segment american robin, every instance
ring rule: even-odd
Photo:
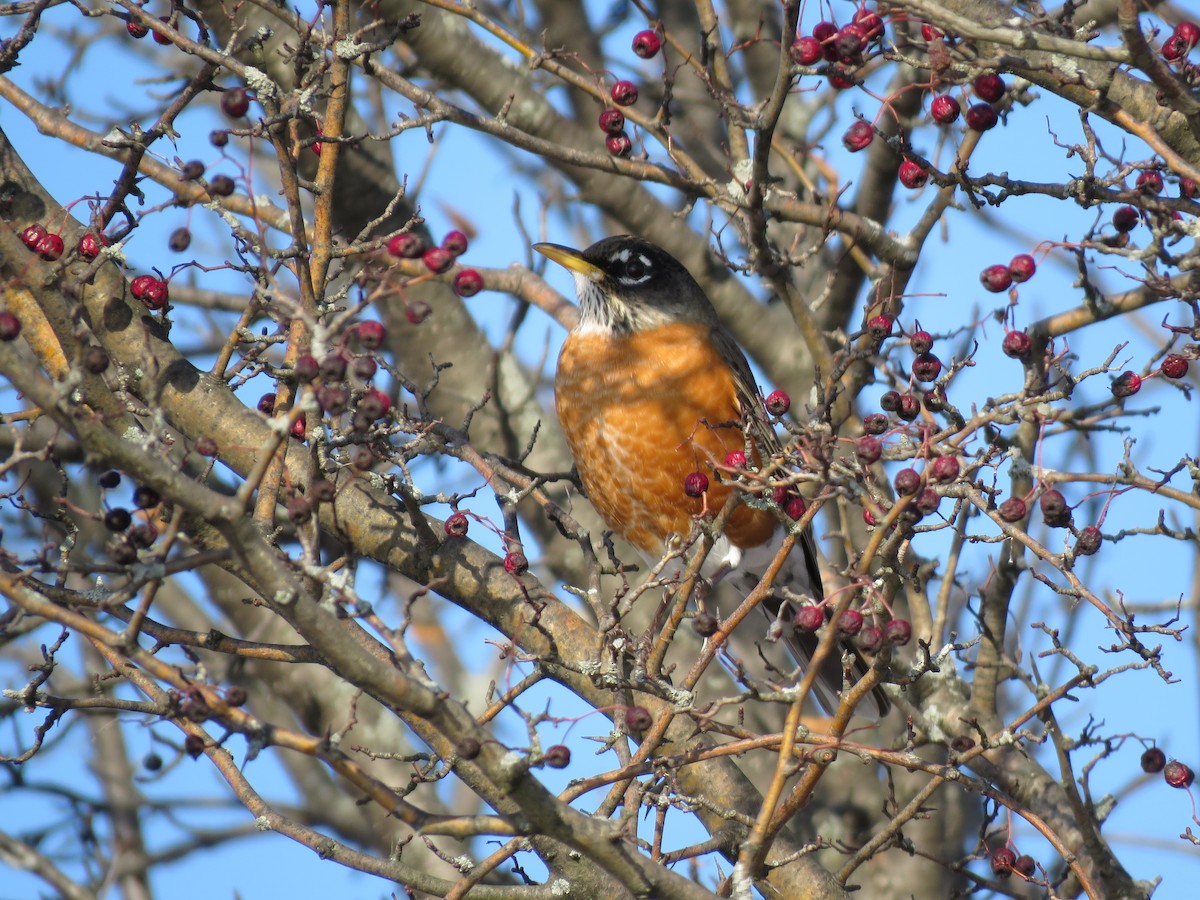
[[[586,493],[607,525],[654,562],[662,558],[672,535],[687,536],[693,516],[723,507],[734,486],[714,476],[730,452],[750,449],[753,457],[765,460],[780,449],[747,360],[696,281],[682,264],[655,244],[625,234],[604,239],[582,251],[544,242],[533,248],[573,273],[581,312],[559,355],[555,385],[557,411]],[[746,592],[755,588],[788,533],[775,510],[742,503],[735,508],[702,571],[714,580],[725,577]],[[812,535],[806,530],[773,583],[793,596],[809,596],[820,602],[824,596]],[[774,590],[760,608],[783,626],[784,641],[801,667],[807,664],[819,641],[816,634],[794,630],[792,603]],[[839,654],[830,654],[813,686],[818,699],[830,714],[837,708],[844,677]],[[698,471],[713,473],[705,498],[688,497],[683,488],[688,474]],[[887,710],[887,698],[878,690],[869,704],[861,712],[882,716]],[[865,662],[857,657],[858,675],[865,671]]]

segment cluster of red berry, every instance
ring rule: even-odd
[[[421,259],[429,272],[436,275],[445,274],[468,248],[468,238],[462,231],[452,230],[446,234],[440,246],[428,247],[420,236],[410,233],[395,234],[388,242],[387,251],[397,259]],[[452,278],[452,288],[459,297],[467,298],[478,294],[484,287],[483,278],[477,270],[463,267]],[[429,315],[430,307],[422,301],[415,301],[406,307],[406,315],[411,324],[418,324]]]
[[[864,6],[856,10],[850,22],[840,27],[829,21],[820,21],[812,30],[811,34],[797,36],[790,48],[791,59],[799,66],[810,67],[822,61],[828,64],[826,74],[830,85],[840,90],[855,85],[854,74],[871,56],[872,48],[877,48],[884,34],[884,22],[878,14]]]
[[[632,82],[627,80],[619,80],[611,88],[610,97],[615,107],[606,107],[598,116],[598,126],[605,135],[606,148],[611,155],[618,157],[628,157],[632,151],[632,142],[625,130],[625,116],[618,107],[629,107],[637,102],[639,95],[638,87]],[[641,58],[650,59],[658,54],[662,46],[662,38],[658,31],[647,29],[637,33],[632,43],[633,52]]]
[[[1190,20],[1184,20],[1177,24],[1173,32],[1162,45],[1160,52],[1163,59],[1170,63],[1178,64],[1182,70],[1185,66],[1188,71],[1182,73],[1193,78],[1198,74],[1195,66],[1187,63],[1187,57],[1190,52],[1200,41],[1200,26]]]

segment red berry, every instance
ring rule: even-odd
[[[884,411],[895,412],[899,410],[900,406],[901,397],[898,391],[890,390],[881,395],[880,406]]]
[[[768,412],[774,416],[783,416],[789,411],[791,403],[789,394],[782,390],[775,390],[765,399],[765,406]]]
[[[1181,198],[1194,199],[1200,196],[1200,188],[1192,178],[1184,176],[1179,179],[1179,189]]]
[[[47,233],[37,244],[36,251],[41,258],[47,261],[55,261],[61,257],[65,249],[64,242],[60,234],[55,233]]]
[[[976,96],[989,103],[995,103],[1003,97],[1006,87],[1002,78],[996,74],[984,74],[975,79],[973,85]]]
[[[16,341],[17,337],[20,333],[20,320],[10,312],[6,310],[0,313],[0,341]]]
[[[1176,760],[1170,760],[1163,769],[1163,776],[1167,784],[1173,787],[1183,789],[1190,787],[1194,780],[1194,773],[1190,767]]]
[[[432,308],[426,301],[420,300],[414,300],[408,302],[405,307],[405,316],[407,321],[412,325],[419,325],[429,317],[432,313]]]
[[[998,509],[998,513],[1001,519],[1010,524],[1014,524],[1023,520],[1027,515],[1027,506],[1024,500],[1020,498],[1014,497],[1002,502]]]
[[[446,535],[455,538],[459,538],[463,537],[467,534],[469,527],[469,522],[466,516],[460,512],[455,512],[444,521],[444,531]]]
[[[1036,263],[1032,256],[1025,254],[1019,254],[1011,259],[1008,269],[1013,282],[1018,283],[1023,283],[1029,280],[1036,272]]]
[[[375,388],[371,388],[365,392],[358,404],[358,410],[370,419],[375,420],[383,418],[390,413],[392,406],[390,398],[382,392]]]
[[[840,67],[833,67],[828,76],[829,85],[836,90],[845,90],[854,86],[855,82],[853,78],[850,74]]]
[[[466,252],[469,243],[466,235],[461,230],[452,230],[446,234],[442,242],[441,246],[455,257],[460,256]]]
[[[842,612],[838,619],[838,630],[847,635],[857,635],[862,628],[864,623],[864,617],[860,611],[849,609]]]
[[[306,418],[302,413],[293,423],[290,431],[291,435],[299,440],[304,440],[307,435],[307,429]]]
[[[879,413],[869,413],[863,417],[863,430],[868,435],[880,435],[887,431],[888,427],[888,422],[887,417]]]
[[[862,29],[868,41],[872,41],[883,35],[884,24],[883,19],[875,12],[864,7],[857,8],[851,20]]]
[[[570,764],[571,754],[569,748],[564,745],[559,744],[548,747],[544,755],[544,760],[546,765],[551,768],[558,769],[562,769],[566,767]]]
[[[872,625],[863,628],[859,634],[856,643],[859,648],[865,652],[871,654],[875,653],[882,647],[884,638],[882,630],[876,626]]]
[[[799,631],[814,632],[821,628],[825,621],[824,613],[821,608],[810,605],[799,607],[794,616],[794,625]]]
[[[218,174],[209,180],[208,188],[210,193],[214,196],[229,196],[233,194],[236,188],[234,180],[229,176],[222,174]]]
[[[1073,553],[1077,556],[1089,556],[1095,554],[1099,549],[1102,542],[1102,535],[1099,529],[1094,526],[1087,526],[1080,531]]]
[[[349,403],[349,393],[344,388],[330,385],[324,385],[317,391],[317,400],[324,412],[336,416],[346,411]]]
[[[466,298],[476,295],[483,289],[484,283],[481,275],[475,269],[464,269],[455,274],[453,281],[453,289],[458,296]]]
[[[652,726],[653,722],[653,717],[645,707],[635,706],[628,709],[625,714],[625,724],[630,733],[636,735],[644,732]]]
[[[919,416],[921,407],[919,400],[912,393],[904,393],[900,398],[897,414],[900,418],[906,421],[913,421]]]
[[[373,351],[381,348],[386,340],[387,335],[386,328],[382,323],[374,320],[360,322],[354,330],[359,343],[364,349]]]
[[[135,277],[130,284],[130,291],[133,297],[140,300],[144,300],[144,298],[151,285],[158,280],[152,275],[145,274]]]
[[[1114,397],[1119,399],[1127,397],[1137,393],[1140,389],[1142,381],[1141,376],[1132,371],[1126,371],[1114,379],[1110,387],[1112,393]]]
[[[920,29],[922,39],[928,43],[944,37],[943,32],[934,26],[923,22]]]
[[[98,256],[107,242],[103,234],[99,235],[88,231],[81,239],[78,246],[78,250],[80,255],[88,259],[94,259]]]
[[[393,236],[388,242],[387,247],[389,254],[397,258],[417,259],[421,257],[425,251],[425,243],[418,235],[407,233],[402,233]]]
[[[1014,852],[1005,846],[992,852],[990,861],[993,874],[1000,878],[1006,878],[1010,877],[1016,862],[1016,856]]]
[[[917,380],[923,382],[931,382],[936,380],[942,371],[942,364],[938,357],[930,353],[922,353],[914,359],[911,369],[912,375]]]
[[[955,481],[959,476],[961,470],[958,458],[950,456],[942,456],[934,460],[929,470],[929,476],[932,481],[939,483],[949,483]]]
[[[791,56],[794,62],[802,66],[811,66],[821,59],[823,52],[820,42],[814,36],[803,36],[796,39],[791,46]]]
[[[256,405],[258,411],[268,416],[272,415],[274,410],[275,394],[268,393],[261,396]]]
[[[859,460],[864,464],[869,465],[875,463],[881,458],[882,452],[882,442],[876,437],[869,435],[865,435],[856,441],[856,454]]]
[[[425,265],[430,271],[436,274],[440,274],[446,272],[453,264],[454,257],[450,252],[443,248],[439,247],[433,247],[424,251],[422,258]]]
[[[694,471],[685,476],[683,489],[685,494],[690,497],[700,497],[708,490],[709,484],[709,479],[705,473],[698,471]]]
[[[506,572],[513,575],[520,576],[525,574],[528,570],[528,561],[525,555],[519,551],[513,551],[506,554],[503,564]]]
[[[788,500],[784,506],[784,512],[791,520],[797,520],[801,518],[805,515],[807,508],[805,500],[799,496],[793,496]]]
[[[1167,355],[1163,360],[1161,364],[1161,371],[1164,376],[1174,379],[1178,379],[1182,378],[1187,374],[1189,365],[1187,358],[1181,355],[1172,353]]]
[[[827,21],[820,21],[813,29],[813,37],[818,41],[823,43],[830,39],[837,33],[838,29],[834,23]]]
[[[632,48],[634,53],[641,58],[648,59],[657,55],[662,45],[662,39],[656,31],[650,30],[644,30],[637,33],[633,39]]]
[[[725,467],[732,469],[737,469],[744,468],[747,464],[747,459],[745,453],[739,449],[728,453],[724,462]]]
[[[894,485],[898,494],[903,495],[911,495],[916,494],[921,487],[921,478],[919,473],[913,468],[906,468],[898,472],[894,480]]]
[[[378,368],[376,361],[371,356],[362,356],[355,358],[352,367],[352,371],[355,377],[363,381],[368,381],[374,377]]]
[[[39,224],[32,224],[23,230],[20,235],[20,239],[30,251],[36,252],[38,245],[47,234],[46,228]]]
[[[152,36],[154,41],[159,44],[166,46],[171,44],[171,38],[156,31],[154,31]],[[160,22],[170,27],[173,27],[169,17],[159,17]]]
[[[898,177],[901,184],[910,189],[916,189],[925,185],[929,177],[928,172],[913,160],[905,159],[900,165],[898,171]]]
[[[1114,228],[1121,233],[1126,233],[1130,231],[1138,224],[1139,218],[1138,210],[1131,206],[1121,206],[1114,212],[1112,220]]]
[[[992,129],[998,122],[998,116],[995,110],[989,105],[985,103],[971,105],[966,114],[966,124],[973,130],[982,132]]]
[[[608,136],[605,142],[606,148],[610,155],[620,158],[624,158],[630,155],[632,151],[632,143],[630,138],[623,132]]]
[[[1160,54],[1165,61],[1172,62],[1176,62],[1182,60],[1187,56],[1189,49],[1186,42],[1177,34],[1172,34],[1163,44],[1160,50]]]
[[[297,382],[302,384],[311,382],[316,379],[320,371],[319,364],[315,357],[310,354],[302,354],[296,359],[294,367],[294,374]]]
[[[326,355],[320,362],[320,374],[326,379],[332,381],[339,381],[345,378],[348,362],[347,356],[340,352],[336,352]]]
[[[846,149],[851,152],[858,152],[870,145],[874,137],[874,129],[869,123],[860,120],[853,123],[843,135],[842,142]]]
[[[1141,172],[1135,180],[1135,186],[1140,192],[1151,196],[1159,194],[1164,190],[1164,181],[1161,173],[1152,169]]]
[[[948,94],[935,96],[931,103],[931,114],[935,122],[941,125],[950,125],[958,119],[961,113],[960,105],[954,97]]]
[[[1007,290],[1012,284],[1013,280],[1008,268],[1003,265],[997,264],[988,267],[980,273],[980,280],[985,289],[990,292],[997,293]]]
[[[947,397],[943,388],[939,386],[935,386],[933,390],[927,392],[923,398],[923,403],[926,409],[932,412],[939,412],[945,410],[948,404]]]
[[[891,335],[893,328],[894,321],[891,316],[881,314],[873,317],[867,322],[866,328],[873,340],[880,341]]]
[[[137,21],[129,20],[126,24],[127,33],[135,39],[142,39],[148,34],[150,29],[145,25]]]
[[[1200,43],[1200,27],[1196,23],[1189,20],[1183,20],[1175,26],[1174,35],[1182,39],[1189,49]]]
[[[941,495],[930,488],[924,488],[917,496],[913,506],[923,515],[930,515],[937,511],[940,505],[941,499]]]
[[[1018,857],[1014,865],[1014,870],[1026,879],[1032,878],[1036,872],[1036,861],[1030,856],[1025,854]]]
[[[1002,350],[1008,356],[1015,359],[1026,359],[1030,353],[1032,346],[1032,340],[1025,331],[1011,331],[1006,334],[1002,344]]]
[[[623,132],[625,124],[625,117],[618,109],[612,108],[606,108],[600,114],[598,120],[598,124],[601,130],[608,134],[616,135]]]
[[[632,82],[625,80],[616,82],[611,90],[610,95],[613,102],[619,106],[629,106],[637,102],[638,96],[638,89]]]
[[[867,42],[865,31],[857,24],[851,23],[841,27],[831,42],[836,51],[838,57],[844,64],[855,65],[861,63],[861,53]]]
[[[930,352],[933,345],[933,338],[929,333],[923,330],[919,330],[910,334],[909,338],[912,351],[918,355]]]
[[[239,118],[245,116],[249,109],[249,97],[245,88],[235,87],[224,92],[221,97],[221,107],[224,113],[232,118]]]
[[[168,304],[169,296],[169,289],[166,282],[157,278],[152,278],[151,282],[146,288],[141,300],[148,309],[155,311],[162,309]]]
[[[912,627],[910,622],[904,619],[897,619],[890,620],[885,627],[885,637],[891,643],[897,646],[904,646],[908,644],[912,636]]]
[[[1163,770],[1166,764],[1166,758],[1164,753],[1159,747],[1150,747],[1145,750],[1141,756],[1140,763],[1143,772],[1150,774],[1154,774]]]

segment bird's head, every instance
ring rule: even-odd
[[[580,305],[579,327],[627,333],[675,322],[692,322],[716,325],[718,321],[715,311],[701,288],[683,265],[663,249],[647,241],[628,235],[621,235],[603,239],[582,251],[551,243],[534,244],[534,249],[568,269],[574,277]]]

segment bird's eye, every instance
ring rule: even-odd
[[[635,258],[628,261],[625,266],[625,275],[627,279],[634,281],[639,281],[646,275],[647,267],[641,259]]]

